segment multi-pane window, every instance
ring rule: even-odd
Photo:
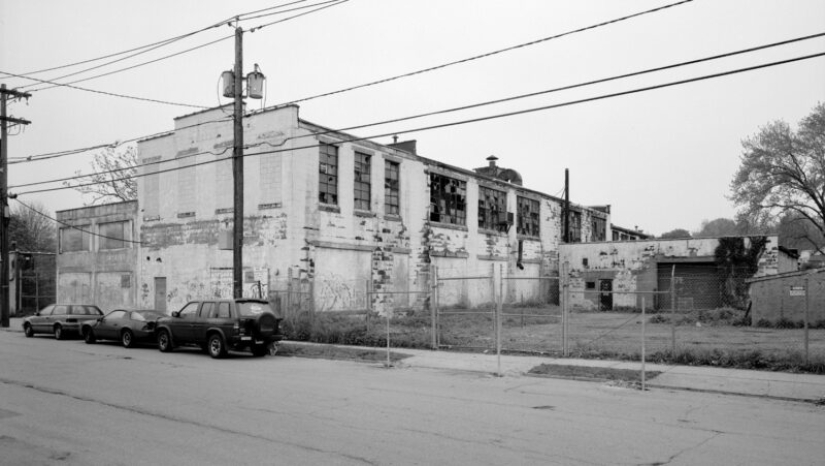
[[[126,248],[129,246],[130,234],[130,222],[126,221],[121,221],[119,222],[113,222],[103,223],[99,225],[99,250]]]
[[[319,200],[321,203],[338,205],[338,150],[337,146],[329,144],[321,143],[320,148],[319,177]]]
[[[434,173],[430,173],[430,221],[460,225],[466,225],[466,182]]]
[[[371,177],[370,160],[370,155],[358,152],[355,152],[354,179],[354,208],[360,210],[370,210],[371,188],[370,175]]]
[[[60,228],[60,248],[61,252],[91,251],[91,246],[90,235],[88,231],[89,225],[83,225],[76,228]]]
[[[582,242],[582,216],[581,212],[573,211],[572,210],[569,212],[570,218],[569,216],[570,227],[569,225],[570,233],[569,242],[571,243]]]
[[[539,237],[539,211],[540,205],[539,201],[523,197],[517,197],[517,234],[522,235],[535,237]]]
[[[492,229],[496,229],[501,222],[506,220],[506,193],[504,192],[484,187],[479,187],[478,216],[478,226],[481,228]]]
[[[400,215],[399,183],[400,175],[400,163],[387,160],[385,162],[385,214],[396,215]]]
[[[606,220],[601,218],[596,217],[592,217],[591,226],[591,231],[592,241],[596,242],[601,241],[606,241]]]

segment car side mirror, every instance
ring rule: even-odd
[[[176,311],[171,314],[173,318],[174,317],[180,317],[180,313],[177,311]]]
[[[33,315],[38,316],[40,316],[40,312],[38,311]]]
[[[99,322],[103,322],[104,320],[104,318],[102,317],[100,317],[96,319],[98,323]]]

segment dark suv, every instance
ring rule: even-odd
[[[167,353],[177,346],[186,345],[198,345],[213,358],[223,358],[229,349],[238,350],[250,350],[254,356],[263,356],[275,349],[274,344],[283,338],[279,330],[280,319],[275,314],[267,301],[255,299],[217,299],[192,301],[187,304],[179,311],[173,312],[170,317],[159,318],[156,325],[156,334],[159,350]]]

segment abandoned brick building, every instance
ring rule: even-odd
[[[558,276],[564,200],[522,186],[518,172],[497,166],[493,156],[487,166],[474,171],[451,166],[417,154],[414,140],[383,145],[319,126],[299,118],[297,105],[290,105],[259,110],[244,119],[245,149],[245,217],[243,245],[244,294],[273,296],[286,289],[290,281],[312,282],[306,290],[316,310],[363,309],[387,301],[390,297],[366,294],[370,289],[411,292],[391,298],[395,307],[420,307],[422,297],[413,292],[428,289],[431,266],[438,266],[440,276],[468,276],[489,273],[495,265],[507,276]],[[99,240],[66,231],[73,239],[71,252],[62,246],[58,261],[63,296],[70,294],[80,278],[86,298],[99,302],[101,287],[122,286],[123,293],[106,292],[123,305],[172,310],[199,296],[231,295],[233,206],[232,156],[232,125],[220,107],[176,118],[174,131],[139,141],[138,201],[132,218],[128,214],[134,207],[95,209],[87,208],[61,212],[61,221],[78,226],[99,224],[125,239],[118,245],[129,252],[101,251]],[[612,236],[609,210],[570,204],[571,242],[605,241]],[[452,282],[442,289],[440,305],[474,305],[492,301],[490,283],[469,280]],[[508,281],[505,298],[557,300],[558,288],[539,281]],[[113,229],[98,213],[127,216]],[[102,282],[95,275],[94,266],[109,274]],[[72,281],[64,276],[71,270]]]

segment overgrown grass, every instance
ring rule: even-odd
[[[711,310],[695,310],[686,312],[682,311],[674,315],[666,311],[661,312],[652,316],[647,322],[658,324],[669,324],[674,323],[677,325],[694,325],[698,323],[702,325],[717,326],[729,325],[734,326],[739,326],[750,325],[750,318],[745,316],[745,311],[731,308],[720,308]]]
[[[682,315],[682,326],[677,332],[676,352],[670,350],[670,325],[657,325],[653,321],[670,314],[654,315],[647,330],[648,352],[647,361],[656,363],[825,374],[825,354],[822,350],[822,331],[812,335],[810,359],[806,362],[802,350],[802,333],[798,330],[763,329],[731,326],[742,316],[742,311],[721,309]],[[639,347],[640,319],[633,320],[613,313],[576,314],[570,324],[569,357],[580,358],[640,361]],[[283,320],[282,328],[288,340],[344,345],[387,347],[387,320],[377,315],[328,313],[304,314]],[[561,356],[561,328],[559,316],[523,318],[505,314],[502,327],[502,352],[517,354],[540,354]],[[467,351],[494,350],[496,346],[493,314],[488,311],[463,314],[458,309],[453,313],[443,313],[439,320],[439,347]],[[426,311],[393,317],[390,321],[390,347],[430,349],[432,345],[432,326],[430,313]]]

